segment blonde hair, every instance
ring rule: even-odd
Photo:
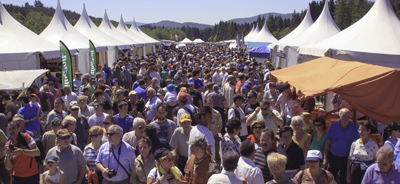
[[[280,175],[284,175],[285,173],[285,169],[287,161],[286,155],[285,157],[284,155],[277,153],[271,153],[268,157],[267,159],[268,167],[274,174]]]
[[[73,116],[69,115],[67,116],[63,119],[63,120],[62,124],[64,128],[67,128],[69,124],[77,123],[76,122],[76,120]]]
[[[94,126],[89,129],[89,134],[94,133],[92,132],[97,132],[102,135],[103,135],[103,128],[102,128],[99,126]]]
[[[292,116],[291,123],[291,124],[296,123],[302,123],[300,124],[304,125],[304,122],[302,117],[300,116],[294,116],[293,118]]]
[[[181,87],[180,92],[184,92],[187,93],[187,88],[185,87]]]
[[[157,161],[155,163],[156,167],[161,166],[161,162],[159,161],[166,159],[168,157],[176,158],[174,157],[176,157],[176,153],[175,150],[173,150],[169,152],[166,156],[159,158],[159,160],[155,160]]]

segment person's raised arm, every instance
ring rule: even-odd
[[[261,108],[259,107],[258,106],[252,114],[250,114],[250,116],[246,119],[246,123],[249,127],[251,124],[255,119]]]

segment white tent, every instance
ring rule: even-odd
[[[84,73],[89,72],[89,39],[83,35],[77,30],[72,26],[65,16],[61,8],[60,0],[58,0],[57,7],[55,13],[51,22],[46,28],[40,35],[43,38],[59,46],[59,40],[63,41],[70,50],[71,55],[77,55],[77,59],[75,60],[77,65],[77,69]],[[96,47],[97,52],[103,52],[107,50],[106,45],[101,45],[97,42],[93,42]]]
[[[4,71],[0,71],[0,78],[3,80],[0,80],[0,89],[3,90],[19,90],[28,88],[35,80],[35,79],[39,77],[43,74],[49,70],[25,70]]]
[[[356,23],[334,36],[318,44],[302,47],[300,47],[300,53],[306,55],[318,56],[319,57],[326,55],[334,58],[350,60],[356,59],[365,62],[389,67],[400,68],[400,22],[392,8],[389,0],[376,0],[374,5],[366,15]]]
[[[310,7],[309,6],[306,15],[300,24],[292,31],[287,35],[278,41],[270,45],[270,48],[274,48],[274,50],[279,51],[281,50],[291,41],[297,38],[309,28],[313,23],[313,22],[310,11]],[[275,47],[275,45],[278,45],[278,47]]]
[[[148,42],[134,34],[131,30],[130,32],[129,29],[126,25],[122,16],[122,14],[120,20],[119,24],[116,29],[120,31],[125,35],[136,41],[136,42],[140,44],[137,44],[137,46],[141,45],[142,47],[145,42]]]
[[[252,34],[248,34],[245,38],[245,42],[256,42],[258,41],[254,39],[256,35],[260,32],[258,25],[257,23],[256,27],[253,32],[250,33]]]
[[[87,37],[93,42],[99,43],[102,45],[106,45],[108,49],[107,50],[107,61],[102,61],[101,63],[107,62],[110,67],[117,59],[118,49],[121,50],[130,49],[132,46],[128,44],[123,43],[113,38],[102,31],[95,25],[89,17],[86,10],[85,6],[84,4],[83,11],[80,18],[74,27],[77,30],[82,34]]]
[[[325,4],[323,9],[320,15],[314,24],[313,24],[302,34],[298,35],[298,37],[287,43],[287,46],[291,46],[296,48],[300,46],[310,45],[321,42],[322,41],[340,32],[340,29],[338,28],[333,20],[329,10],[328,1],[325,1]]]
[[[244,38],[245,41],[247,41],[247,39],[248,39],[252,36],[255,29],[255,26],[253,25],[251,30]]]
[[[252,37],[252,40],[255,42],[259,42],[266,43],[270,44],[271,43],[279,41],[272,35],[267,26],[266,22],[265,22],[263,27],[257,34]]]
[[[140,30],[140,29],[137,25],[135,19],[133,19],[133,22],[131,27],[130,30],[134,32],[134,33],[138,35],[145,40],[149,42],[147,43],[152,43],[161,44],[161,42],[149,36]]]
[[[193,43],[203,43],[205,42],[201,39],[199,38],[195,38],[197,39],[193,40]]]
[[[0,69],[6,68],[6,70],[29,69],[38,69],[40,66],[40,62],[39,58],[38,53],[42,53],[46,59],[60,57],[59,46],[49,42],[40,37],[22,25],[11,16],[6,10],[0,1]]]
[[[180,42],[178,43],[183,44],[189,44],[193,43],[190,39],[186,38],[185,38]]]

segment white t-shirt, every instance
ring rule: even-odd
[[[240,132],[240,136],[244,136],[248,135],[247,124],[245,123],[241,123],[241,128],[242,128]],[[236,117],[235,110],[231,108],[228,111],[228,120],[234,117]],[[240,116],[240,120],[241,120],[245,119],[245,115],[243,110],[241,108],[237,108],[239,112]]]
[[[211,149],[212,155],[215,156],[215,140],[211,131],[206,127],[202,125],[195,125],[191,130],[189,136],[189,141],[191,141],[195,139],[197,137],[203,137],[206,139],[207,143],[207,144],[212,146]],[[189,145],[188,150],[188,155],[190,158],[191,154],[191,145]]]
[[[60,183],[61,170],[57,170],[59,171],[54,175],[50,175],[49,170],[45,171],[43,174],[44,178],[48,177],[53,183],[58,184]]]
[[[89,126],[91,127],[95,126],[99,126],[103,128],[103,124],[101,124],[106,116],[108,116],[108,114],[107,113],[103,113],[102,116],[98,116],[95,114],[94,114],[91,116],[90,117],[88,121]]]
[[[151,170],[150,171],[147,177],[150,178],[156,179],[160,179],[162,175],[161,174],[156,168],[154,168]],[[168,180],[165,181],[160,184],[169,184]],[[179,171],[179,173],[182,177],[182,174],[180,170],[178,169]]]
[[[283,95],[288,95],[284,93],[282,93],[278,96],[277,100],[280,101],[280,111],[281,109],[280,113],[282,117],[285,117],[287,113],[286,110],[285,106],[287,102],[286,96],[285,98]]]

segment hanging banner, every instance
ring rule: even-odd
[[[62,86],[69,85],[72,92],[73,87],[72,78],[72,72],[71,59],[71,55],[66,45],[60,40],[60,51],[62,63]]]
[[[236,33],[236,40],[237,48],[240,49],[241,48],[240,41],[240,34],[238,33]]]
[[[96,74],[97,70],[97,62],[96,64],[97,58],[96,53],[96,49],[94,45],[91,41],[90,39],[89,41],[89,69],[90,75],[93,76]]]

